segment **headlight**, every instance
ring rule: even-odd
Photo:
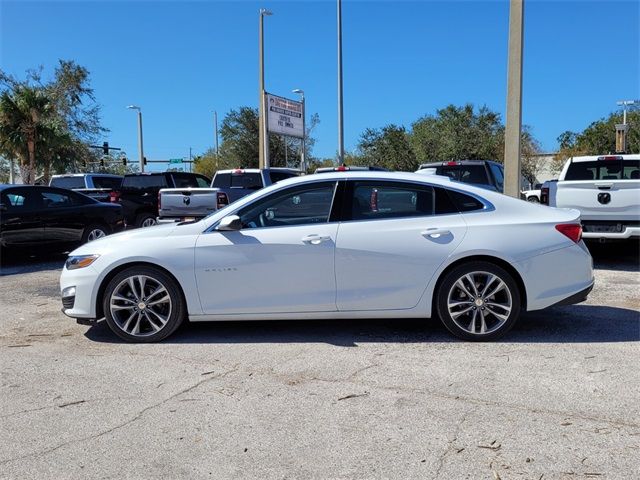
[[[70,270],[84,268],[92,264],[100,255],[83,255],[81,256],[70,256],[67,260],[65,264],[65,269]]]

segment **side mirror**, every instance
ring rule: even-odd
[[[236,215],[230,215],[223,218],[217,226],[216,230],[221,231],[237,231],[242,228],[242,224],[240,218]]]
[[[0,204],[0,212],[4,212],[7,211],[7,206],[5,204],[1,203]]]

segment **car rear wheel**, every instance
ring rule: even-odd
[[[84,244],[85,243],[100,239],[108,235],[109,231],[104,225],[89,225],[84,231],[82,240]]]
[[[130,342],[150,343],[162,340],[173,333],[183,321],[186,315],[185,303],[180,289],[175,280],[161,270],[151,267],[131,267],[117,274],[108,284],[103,297],[103,309],[107,323],[112,331],[121,338]]]
[[[492,263],[479,261],[460,265],[446,274],[439,287],[437,294],[437,311],[445,327],[456,336],[464,340],[481,341],[494,340],[508,332],[519,318],[521,310],[520,292],[514,279],[506,270]]]
[[[539,198],[535,196],[531,196],[527,198],[527,201],[533,203],[540,203]]]
[[[153,226],[157,224],[157,220],[156,217],[150,214],[141,214],[137,216],[136,221],[136,226],[143,228]]]

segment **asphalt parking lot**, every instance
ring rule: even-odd
[[[640,347],[640,282],[638,249],[636,245],[604,245],[594,250],[596,286],[586,303],[529,314],[501,342],[482,344],[463,343],[452,338],[437,321],[400,320],[253,322],[187,325],[162,344],[136,345],[121,343],[102,322],[92,327],[80,326],[60,313],[58,278],[64,257],[4,258],[0,280],[1,421],[0,436],[0,477],[5,478],[129,478],[482,479],[640,479]]]

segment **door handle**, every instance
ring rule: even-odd
[[[437,228],[433,227],[435,228],[428,228],[419,233],[424,236],[427,236],[433,238],[438,238],[444,235],[447,235],[451,233],[450,230],[446,229]]]
[[[315,234],[311,234],[302,238],[302,242],[308,244],[317,245],[323,242],[331,240],[329,236],[323,236]]]

